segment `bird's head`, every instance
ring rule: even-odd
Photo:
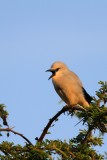
[[[51,72],[52,74],[49,78],[48,80],[52,78],[57,75],[65,72],[65,70],[68,70],[67,66],[62,62],[54,62],[51,67],[50,69],[46,70],[46,72]]]

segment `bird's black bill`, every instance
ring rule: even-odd
[[[55,70],[49,69],[45,71],[47,72],[51,72],[53,74],[47,79],[50,80],[55,74]]]

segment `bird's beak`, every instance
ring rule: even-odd
[[[49,69],[45,71],[47,72],[51,72],[52,74],[48,79],[48,80],[52,78],[55,74],[55,70],[53,69]]]

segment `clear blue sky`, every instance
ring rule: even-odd
[[[48,81],[49,74],[44,71],[49,69],[52,63],[57,60],[65,62],[69,67],[72,70],[78,74],[87,91],[90,95],[95,96],[95,91],[99,89],[98,81],[102,80],[105,81],[107,80],[107,8],[107,1],[93,0],[88,1],[82,0],[83,1],[59,0],[52,1],[48,0],[32,0],[30,1],[26,0],[20,1],[8,0],[6,1],[0,1],[0,102],[6,105],[9,112],[8,122],[11,127],[15,126],[14,130],[22,133],[34,143],[35,143],[35,137],[40,136],[42,130],[50,118],[62,108],[64,104],[60,104],[58,103],[60,99],[54,90],[51,81]],[[78,121],[77,119],[62,115],[54,127],[50,129],[52,135],[47,135],[46,138],[53,139],[69,139],[76,135],[77,135],[79,129],[83,128],[81,124],[75,127],[74,126]],[[19,143],[24,144],[24,140],[17,136],[14,136],[11,132],[11,136],[7,139],[5,135],[2,140],[15,141],[15,143]],[[107,143],[105,139],[105,145],[100,150],[101,153],[106,150]]]

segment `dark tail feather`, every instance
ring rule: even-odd
[[[93,98],[92,98],[86,91],[82,86],[83,91],[86,101],[90,104]]]

